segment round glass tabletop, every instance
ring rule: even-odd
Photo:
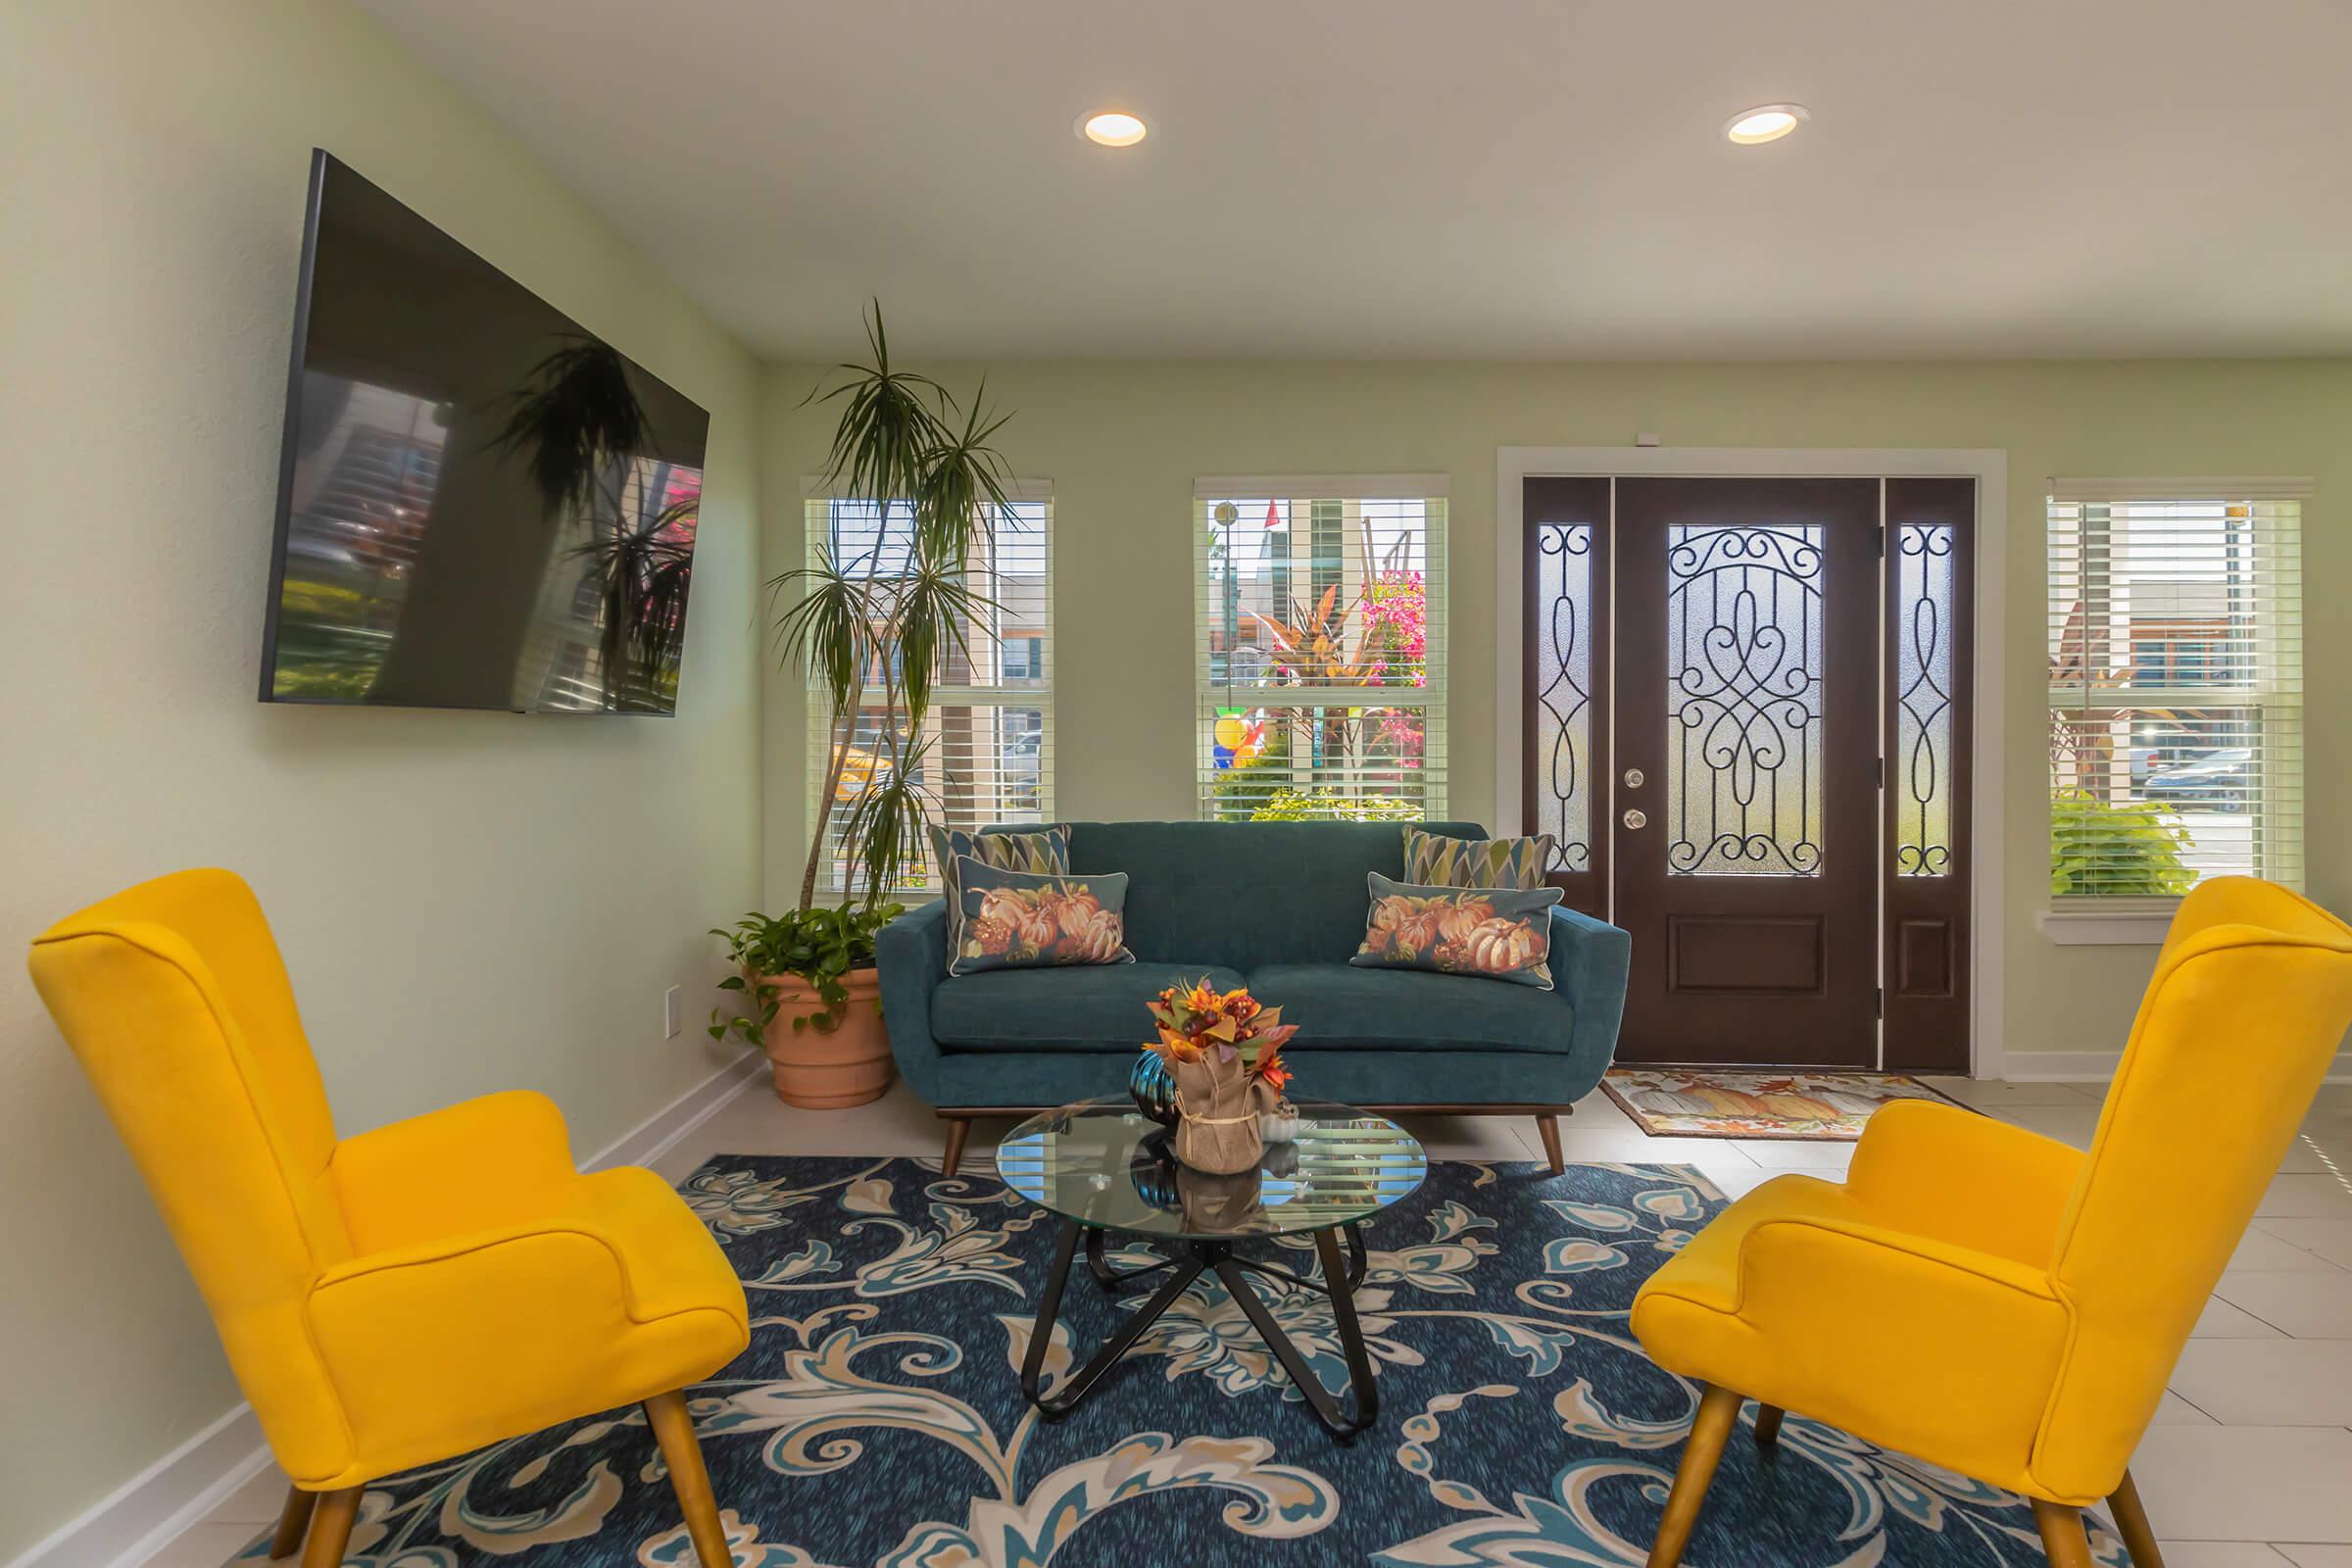
[[[1335,1103],[1298,1102],[1300,1125],[1295,1142],[1267,1146],[1255,1170],[1220,1177],[1180,1165],[1168,1149],[1168,1133],[1122,1097],[1075,1103],[1033,1117],[1009,1133],[996,1151],[1000,1175],[1015,1193],[1084,1226],[1148,1235],[1200,1239],[1308,1233],[1363,1219],[1411,1194],[1425,1180],[1426,1153],[1412,1135],[1386,1118]]]

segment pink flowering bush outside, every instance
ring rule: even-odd
[[[1423,572],[1401,568],[1388,568],[1376,573],[1365,600],[1367,649],[1375,653],[1382,674],[1394,663],[1409,671],[1405,684],[1426,687],[1426,588]],[[1399,766],[1419,767],[1424,740],[1417,714],[1391,710],[1379,716],[1378,737],[1395,749]],[[1377,673],[1370,683],[1383,683]]]

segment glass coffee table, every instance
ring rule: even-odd
[[[1385,1118],[1339,1104],[1300,1102],[1297,1141],[1268,1146],[1255,1171],[1218,1177],[1185,1168],[1168,1152],[1168,1133],[1122,1097],[1073,1104],[1032,1118],[1011,1131],[996,1151],[999,1173],[1012,1191],[1059,1216],[1056,1252],[1027,1348],[1020,1380],[1024,1395],[1049,1421],[1068,1414],[1204,1271],[1222,1283],[1321,1422],[1344,1443],[1373,1423],[1378,1407],[1373,1374],[1352,1298],[1367,1266],[1359,1223],[1416,1191],[1427,1173],[1426,1155],[1411,1134]],[[1082,1243],[1093,1279],[1112,1295],[1144,1276],[1166,1274],[1155,1292],[1095,1355],[1050,1394],[1041,1393],[1041,1376],[1068,1279]],[[1351,1386],[1347,1409],[1321,1383],[1246,1277],[1253,1272],[1328,1296]],[[1317,1279],[1239,1250],[1251,1239],[1310,1235],[1321,1278]],[[1106,1237],[1130,1238],[1159,1255],[1152,1263],[1122,1268],[1108,1262]]]

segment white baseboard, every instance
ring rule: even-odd
[[[250,1406],[242,1402],[4,1567],[9,1568],[136,1568],[273,1462]],[[751,1049],[583,1162],[584,1171],[651,1162],[761,1077],[767,1064],[761,1052]]]
[[[654,1161],[763,1074],[768,1064],[762,1052],[752,1048],[645,1121],[632,1128],[602,1151],[582,1161],[582,1169],[592,1171],[618,1165],[643,1165]]]
[[[2000,1078],[2012,1082],[2110,1082],[2121,1060],[2121,1050],[2108,1052],[2011,1052],[2006,1054]],[[2352,1082],[2352,1052],[2337,1054],[2325,1081],[2331,1083]]]
[[[272,1461],[250,1406],[242,1402],[17,1558],[7,1568],[135,1568],[199,1520]]]

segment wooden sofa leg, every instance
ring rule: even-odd
[[[1565,1164],[1556,1113],[1544,1112],[1537,1114],[1535,1118],[1551,1172],[1555,1175],[1564,1174]]]
[[[1781,1432],[1785,1412],[1781,1407],[1760,1403],[1754,1430],[1754,1440],[1760,1447],[1769,1449],[1775,1446]]]
[[[306,1548],[301,1560],[302,1568],[340,1568],[354,1526],[365,1489],[357,1486],[319,1494],[308,1533]]]
[[[270,1560],[279,1561],[293,1558],[302,1545],[318,1500],[318,1494],[296,1487],[290,1488],[270,1545]]]
[[[970,1118],[949,1118],[947,1127],[943,1165],[943,1174],[951,1177],[957,1174],[966,1140],[972,1124]]]
[[[1736,1424],[1742,1397],[1733,1390],[1709,1385],[1704,1391],[1647,1562],[1647,1568],[1678,1568],[1731,1432]]]

